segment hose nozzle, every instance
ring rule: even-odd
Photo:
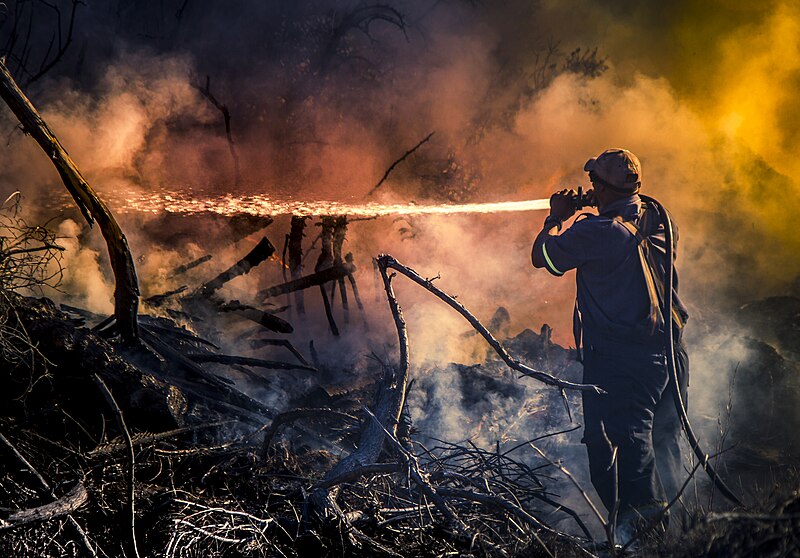
[[[583,186],[579,186],[575,195],[572,201],[575,211],[580,210],[586,207],[592,207],[596,206],[596,202],[588,192],[584,193],[582,187]]]

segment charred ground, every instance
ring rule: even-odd
[[[409,380],[408,362],[373,357],[360,366],[342,366],[350,357],[320,362],[312,343],[308,359],[284,336],[276,337],[270,321],[249,329],[248,341],[262,357],[220,354],[227,337],[209,317],[221,311],[201,286],[169,296],[139,316],[143,344],[134,348],[121,343],[110,320],[90,312],[4,291],[2,460],[5,464],[2,547],[7,555],[135,555],[134,536],[140,555],[192,556],[441,555],[581,556],[598,554],[603,535],[561,470],[581,467],[568,459],[578,451],[579,408],[573,395],[563,400],[557,387],[531,387],[491,349],[483,364],[424,369],[411,373],[407,396],[432,412],[413,421],[407,409],[393,422]],[[792,402],[798,397],[797,351],[791,333],[800,299],[788,296],[754,302],[741,308],[742,319],[763,322],[764,339],[728,337],[721,345],[750,345],[751,360],[741,363],[731,394],[730,416],[721,418],[720,450],[729,434],[739,443],[723,457],[724,473],[747,498],[748,508],[730,510],[698,476],[673,515],[674,545],[644,546],[643,554],[671,556],[788,556],[796,552],[797,496],[791,491],[798,450],[792,432],[798,425]],[[551,342],[549,326],[538,333],[528,330],[502,341],[509,360],[551,372],[563,382],[580,378],[572,352]],[[467,440],[440,440],[435,391],[441,376],[454,378],[451,405],[469,407],[480,420]],[[529,428],[530,441],[508,438],[512,429],[508,408]],[[493,334],[503,340],[508,312],[501,307],[490,322]],[[571,426],[564,405],[578,414]],[[375,429],[381,413],[385,426]]]

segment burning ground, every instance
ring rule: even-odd
[[[581,162],[610,145],[624,145],[642,157],[646,189],[669,206],[680,226],[681,290],[693,316],[686,332],[692,366],[690,413],[714,462],[748,506],[731,510],[697,472],[672,525],[681,542],[663,553],[721,555],[795,552],[796,502],[792,503],[798,447],[797,237],[788,218],[797,209],[795,87],[800,17],[793,3],[685,3],[666,14],[658,3],[551,2],[353,4],[334,2],[175,2],[6,2],[0,14],[5,63],[116,217],[129,243],[143,297],[138,321],[142,345],[131,349],[113,320],[115,281],[104,240],[74,207],[52,166],[7,110],[0,118],[9,132],[0,170],[3,206],[3,381],[7,410],[3,419],[3,548],[12,555],[135,554],[171,555],[428,554],[457,553],[531,555],[596,553],[587,539],[603,540],[602,527],[556,463],[562,463],[586,487],[577,394],[518,376],[454,309],[400,274],[392,281],[408,330],[408,390],[390,298],[374,257],[388,252],[461,302],[501,341],[511,360],[575,383],[581,374],[568,349],[573,285],[531,272],[529,245],[545,214],[504,212],[494,203],[532,200],[583,181]],[[381,433],[367,409],[390,431]],[[398,428],[390,417],[404,408]]]

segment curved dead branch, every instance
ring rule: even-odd
[[[565,389],[584,391],[593,391],[597,393],[604,393],[602,389],[595,385],[581,384],[559,379],[547,373],[533,369],[511,357],[508,353],[481,322],[476,318],[460,303],[433,285],[432,281],[423,278],[412,269],[400,263],[393,256],[386,254],[381,254],[377,259],[379,267],[385,276],[385,269],[392,269],[407,277],[433,294],[464,317],[488,343],[508,366],[524,375],[538,380],[546,384]]]
[[[91,227],[96,220],[107,245],[111,264],[115,280],[115,313],[120,334],[124,342],[134,344],[138,342],[138,325],[137,318],[139,299],[139,288],[133,259],[125,236],[109,209],[89,185],[57,138],[16,83],[4,63],[0,59],[0,96],[19,120],[25,132],[33,137],[54,165],[67,189],[78,206],[87,222]]]
[[[312,492],[310,499],[313,507],[324,517],[342,517],[335,500],[336,492],[332,494],[323,486],[326,481],[349,473],[376,462],[383,448],[385,431],[395,436],[406,397],[409,371],[408,337],[405,323],[394,293],[390,277],[386,272],[386,266],[380,268],[390,308],[393,315],[398,335],[400,348],[400,360],[398,370],[385,366],[383,379],[379,387],[375,410],[376,421],[368,422],[363,428],[357,450],[338,462],[326,475],[323,483]]]
[[[45,521],[73,513],[88,501],[88,493],[82,482],[78,482],[65,496],[53,502],[49,503],[33,508],[16,511],[9,515],[4,519],[0,519],[0,531],[11,529],[30,524],[36,522]]]

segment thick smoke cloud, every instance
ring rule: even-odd
[[[746,4],[684,2],[682,10],[650,3],[545,2],[535,8],[524,2],[471,6],[466,3],[396,3],[404,28],[392,11],[371,22],[355,3],[186,2],[171,2],[112,2],[79,7],[73,46],[49,75],[32,85],[31,94],[86,174],[100,191],[186,187],[220,193],[233,190],[233,168],[219,112],[190,84],[203,85],[208,75],[211,92],[231,110],[233,134],[243,167],[243,190],[316,199],[362,199],[393,159],[433,130],[435,138],[396,172],[384,189],[404,198],[499,199],[546,196],[554,187],[585,182],[580,162],[610,145],[623,145],[637,152],[645,164],[646,188],[666,201],[684,228],[687,254],[709,263],[686,271],[697,276],[686,283],[714,282],[723,299],[772,292],[800,271],[792,254],[798,247],[790,224],[778,215],[795,210],[797,121],[792,84],[800,64],[796,30],[800,17],[791,3]],[[3,190],[57,184],[32,143],[14,135],[2,171]],[[565,71],[568,51],[596,44],[611,67],[597,79]],[[52,29],[52,19],[40,14],[34,21],[42,40]],[[11,16],[1,29],[10,32]]]

